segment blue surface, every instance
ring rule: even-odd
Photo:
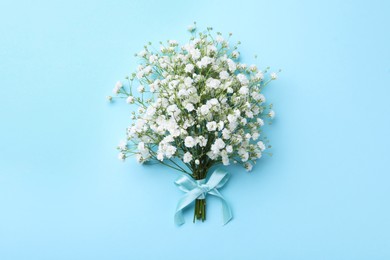
[[[3,1],[0,7],[0,259],[202,259],[390,259],[390,189],[389,136],[390,56],[389,17],[390,5],[388,1],[236,1],[229,2],[193,1],[187,3],[139,1],[35,1]],[[211,26],[224,33],[233,32],[235,40],[242,40],[241,52],[245,62],[256,52],[259,56],[258,65],[284,69],[279,79],[266,90],[267,98],[274,103],[277,117],[268,134],[273,146],[274,157],[264,157],[250,175],[241,169],[231,168],[234,175],[222,192],[234,210],[234,221],[221,228],[220,201],[209,199],[207,223],[191,224],[191,210],[186,213],[187,224],[179,228],[173,225],[173,215],[177,201],[182,194],[173,184],[177,174],[161,167],[142,167],[133,160],[121,164],[117,159],[115,147],[124,134],[129,118],[126,104],[109,104],[105,101],[116,81],[129,74],[137,66],[133,54],[141,49],[145,42],[172,39],[183,41],[187,37],[185,28],[195,20],[202,27]]]

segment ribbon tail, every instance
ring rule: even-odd
[[[182,210],[179,210],[178,212],[177,210],[174,216],[174,223],[179,226],[183,225],[185,223]]]
[[[231,210],[228,204],[222,195],[217,189],[214,189],[210,191],[209,194],[213,195],[219,198],[220,198],[222,205],[223,223],[223,225],[226,225],[233,217],[232,211]]]

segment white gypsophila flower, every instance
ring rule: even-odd
[[[185,146],[189,148],[191,148],[195,146],[196,144],[195,139],[193,137],[189,136],[187,136],[184,141],[185,142]]]
[[[197,143],[198,143],[200,147],[205,147],[207,144],[208,139],[207,139],[203,136],[198,136],[197,139]]]
[[[275,112],[272,110],[270,110],[268,114],[268,115],[272,120],[275,116]]]
[[[234,73],[236,69],[237,66],[236,65],[234,61],[230,59],[227,60],[228,67],[230,72]]]
[[[121,151],[118,155],[118,159],[124,161],[126,159],[126,155],[122,152]]]
[[[127,96],[126,103],[131,104],[132,104],[136,101],[135,100],[133,96],[129,96],[128,98]]]
[[[149,58],[149,62],[151,63],[155,63],[158,59],[159,58],[155,55],[151,55]]]
[[[221,71],[219,74],[219,78],[223,80],[225,80],[229,78],[229,73],[226,71]]]
[[[228,154],[226,150],[222,150],[220,153],[220,157],[221,155],[223,165],[226,166],[230,164],[230,162]]]
[[[253,165],[250,163],[248,162],[244,164],[245,169],[249,172],[250,171],[252,171]]]
[[[217,138],[219,139],[216,139],[215,143],[214,143],[217,149],[223,149],[225,147],[225,143],[221,138]]]
[[[178,45],[178,42],[175,40],[170,40],[168,41],[169,45]]]
[[[274,72],[270,74],[272,80],[276,80],[278,76],[277,77],[277,73]]]
[[[195,23],[194,25],[191,25],[187,27],[187,30],[190,32],[194,32],[196,29]]]
[[[202,105],[199,109],[199,111],[201,115],[205,115],[209,114],[211,106],[210,108],[210,105],[206,104],[204,105]]]
[[[157,158],[159,161],[163,161],[164,157],[164,154],[162,152],[158,152],[157,154]]]
[[[232,153],[233,151],[233,146],[232,145],[228,145],[227,147],[226,145],[226,152],[228,153]]]
[[[183,157],[183,161],[184,163],[188,163],[192,161],[193,157],[191,153],[187,152],[186,152]]]
[[[188,87],[191,87],[193,82],[193,79],[189,77],[186,77],[184,80],[184,85]]]
[[[218,43],[222,43],[224,40],[224,38],[220,35],[219,34],[216,38],[216,40]]]
[[[174,40],[167,41],[167,45],[151,49],[148,43],[137,55],[141,61],[136,70],[127,78],[129,85],[123,86],[122,82],[116,82],[113,92],[132,106],[130,118],[134,120],[127,129],[126,143],[120,143],[118,149],[122,154],[117,156],[122,160],[133,154],[140,163],[154,160],[161,163],[165,160],[178,159],[187,164],[191,164],[191,171],[201,168],[205,171],[217,164],[229,165],[231,163],[238,163],[250,170],[267,146],[259,139],[265,122],[273,118],[275,114],[266,103],[266,99],[262,93],[264,86],[269,83],[264,78],[277,79],[277,73],[268,74],[269,68],[261,72],[256,65],[248,65],[238,60],[241,56],[236,46],[230,47],[226,39],[219,33],[212,38],[210,30],[209,33],[193,34],[190,40],[183,45]],[[195,32],[195,25],[189,30]]]
[[[224,129],[224,123],[225,122],[221,121],[219,122],[218,123],[218,131],[220,131]]]
[[[141,85],[137,88],[138,92],[143,93],[145,90],[144,86],[142,85]]]
[[[199,50],[195,48],[194,48],[189,51],[191,55],[193,60],[197,60],[201,57],[201,53],[200,50]]]
[[[210,87],[211,88],[215,89],[219,87],[221,83],[219,80],[211,78],[209,78],[206,82],[206,86]]]
[[[207,130],[210,131],[215,131],[217,127],[217,123],[214,121],[210,122],[209,121],[206,125]]]
[[[237,79],[239,80],[242,85],[247,85],[249,82],[248,78],[243,74],[241,73],[237,75]]]
[[[233,51],[232,53],[232,57],[236,59],[239,57],[239,52],[237,51]]]
[[[231,131],[230,130],[225,128],[225,129],[222,130],[222,135],[223,139],[230,139],[231,135]]]
[[[253,65],[250,65],[249,69],[251,70],[249,71],[256,72],[258,70],[256,65],[252,64]]]
[[[257,144],[261,151],[263,152],[266,148],[263,142],[262,141],[258,141],[260,142],[257,142]]]
[[[122,82],[121,81],[117,81],[117,84],[116,82],[115,86],[113,90],[113,93],[117,94],[121,91],[120,90],[123,86]]]
[[[195,109],[193,104],[191,103],[189,103],[185,105],[185,107],[189,113],[190,112],[193,111]]]
[[[258,132],[254,132],[252,135],[252,139],[255,141],[256,140],[260,137],[260,134]]]
[[[127,148],[127,141],[125,140],[121,140],[118,145],[118,149],[122,151],[126,150]]]
[[[138,56],[142,57],[146,56],[147,52],[144,48],[143,50],[142,50],[137,54]]]
[[[259,71],[255,76],[255,79],[259,80],[263,80],[264,79],[264,75],[263,72]]]
[[[247,86],[243,86],[239,89],[239,93],[242,95],[247,95],[249,91],[248,87]]]
[[[192,73],[194,69],[194,65],[192,64],[187,64],[185,67],[185,72],[190,73]]]

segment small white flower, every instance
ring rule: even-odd
[[[196,166],[197,165],[201,164],[200,163],[200,162],[197,158],[195,161]]]
[[[251,64],[249,68],[252,72],[256,72],[257,70],[257,66],[253,64],[252,65]]]
[[[224,38],[220,35],[219,34],[216,38],[216,40],[218,43],[222,43],[224,40]]]
[[[138,92],[143,93],[145,90],[144,86],[142,85],[141,85],[137,88]]]
[[[198,143],[200,147],[205,147],[207,145],[207,141],[208,141],[205,137],[201,136],[200,136],[198,137],[197,138],[197,143]]]
[[[192,78],[188,77],[187,76],[184,80],[184,82],[185,86],[190,87],[192,86],[193,80]]]
[[[155,63],[157,60],[158,59],[156,55],[151,55],[149,58],[149,62],[151,63]]]
[[[237,79],[239,80],[242,85],[247,85],[249,82],[248,78],[243,74],[241,73],[237,75]]]
[[[222,130],[222,135],[223,139],[228,140],[226,139],[230,139],[231,135],[231,132],[227,129],[226,128]]]
[[[209,121],[206,125],[207,130],[210,131],[215,131],[217,127],[217,123],[214,121],[210,122]]]
[[[203,57],[202,58],[199,65],[201,66],[199,67],[207,67],[207,65],[211,64],[213,60],[213,59],[207,56]]]
[[[162,152],[158,152],[157,155],[157,159],[161,161],[163,161],[164,157],[164,154]]]
[[[193,157],[191,153],[187,152],[186,152],[183,157],[183,161],[184,163],[188,163],[192,161]]]
[[[122,82],[120,81],[118,81],[115,85],[114,90],[113,88],[113,93],[117,94],[121,91],[120,90],[123,86]]]
[[[260,71],[255,75],[255,79],[259,80],[263,80],[264,78],[264,74]]]
[[[263,142],[262,141],[258,141],[260,142],[257,142],[257,144],[261,151],[263,152],[266,148]]]
[[[232,153],[233,152],[233,148],[232,145],[228,145],[227,147],[226,145],[226,152],[228,153]]]
[[[168,44],[169,43],[170,45],[174,45],[172,46],[178,45],[178,42],[175,40],[169,40]]]
[[[206,105],[202,105],[199,109],[200,114],[205,115],[209,114],[210,110],[210,105],[204,104]]]
[[[224,122],[222,121],[221,120],[218,124],[218,130],[221,131],[224,127]]]
[[[237,51],[233,51],[232,53],[232,57],[236,59],[239,57],[239,52]]]
[[[236,65],[234,61],[230,59],[228,59],[227,62],[229,69],[229,71],[233,73],[236,69],[237,66]]]
[[[275,116],[275,112],[272,110],[270,110],[268,114],[268,115],[272,120]]]
[[[214,145],[215,145],[217,149],[223,149],[225,147],[225,143],[221,138],[217,138],[215,141]]]
[[[239,93],[242,95],[247,95],[249,91],[248,87],[247,86],[243,86],[239,89]]]
[[[251,163],[247,162],[244,164],[245,169],[249,172],[252,170],[253,166]]]
[[[195,146],[196,144],[195,139],[193,137],[189,136],[188,135],[185,139],[185,146],[189,148],[191,148]]]
[[[185,67],[185,72],[190,73],[192,73],[194,69],[194,65],[192,64],[187,64]]]
[[[196,28],[195,24],[189,26],[188,25],[187,30],[192,33],[193,32],[197,29]]]
[[[133,96],[129,96],[126,100],[126,103],[131,104],[132,104],[136,101],[135,100]]]
[[[118,154],[118,159],[124,161],[126,157],[126,155],[125,154],[121,152],[121,153]]]
[[[223,80],[225,80],[229,78],[229,73],[226,71],[221,71],[219,74],[219,78]]]
[[[191,103],[189,103],[185,105],[185,107],[188,112],[190,112],[194,110],[194,105]]]
[[[142,50],[137,54],[138,56],[142,57],[146,56],[147,52],[144,48],[143,50]]]
[[[230,161],[227,153],[225,150],[221,152],[222,162],[224,166],[226,166],[230,164]]]
[[[221,83],[219,80],[211,78],[209,78],[206,82],[206,86],[211,87],[209,88],[213,88],[215,89],[219,87]]]
[[[272,80],[276,80],[278,76],[277,73],[274,72],[270,74]]]
[[[190,50],[190,53],[192,57],[194,60],[198,60],[201,56],[201,53],[199,49],[193,48],[195,49]]]
[[[122,151],[126,150],[127,148],[127,141],[125,140],[121,140],[118,145],[118,148]]]

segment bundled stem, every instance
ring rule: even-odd
[[[195,201],[195,205],[193,222],[195,223],[196,220],[201,220],[203,223],[206,219],[206,200],[205,198],[203,199],[196,199]],[[208,169],[206,169],[202,167],[197,169],[193,172],[193,178],[196,180],[201,180],[206,178]]]
[[[194,217],[193,221],[194,223],[196,219],[198,220],[202,220],[202,222],[204,222],[206,218],[206,200],[204,199],[196,199],[195,204]]]

